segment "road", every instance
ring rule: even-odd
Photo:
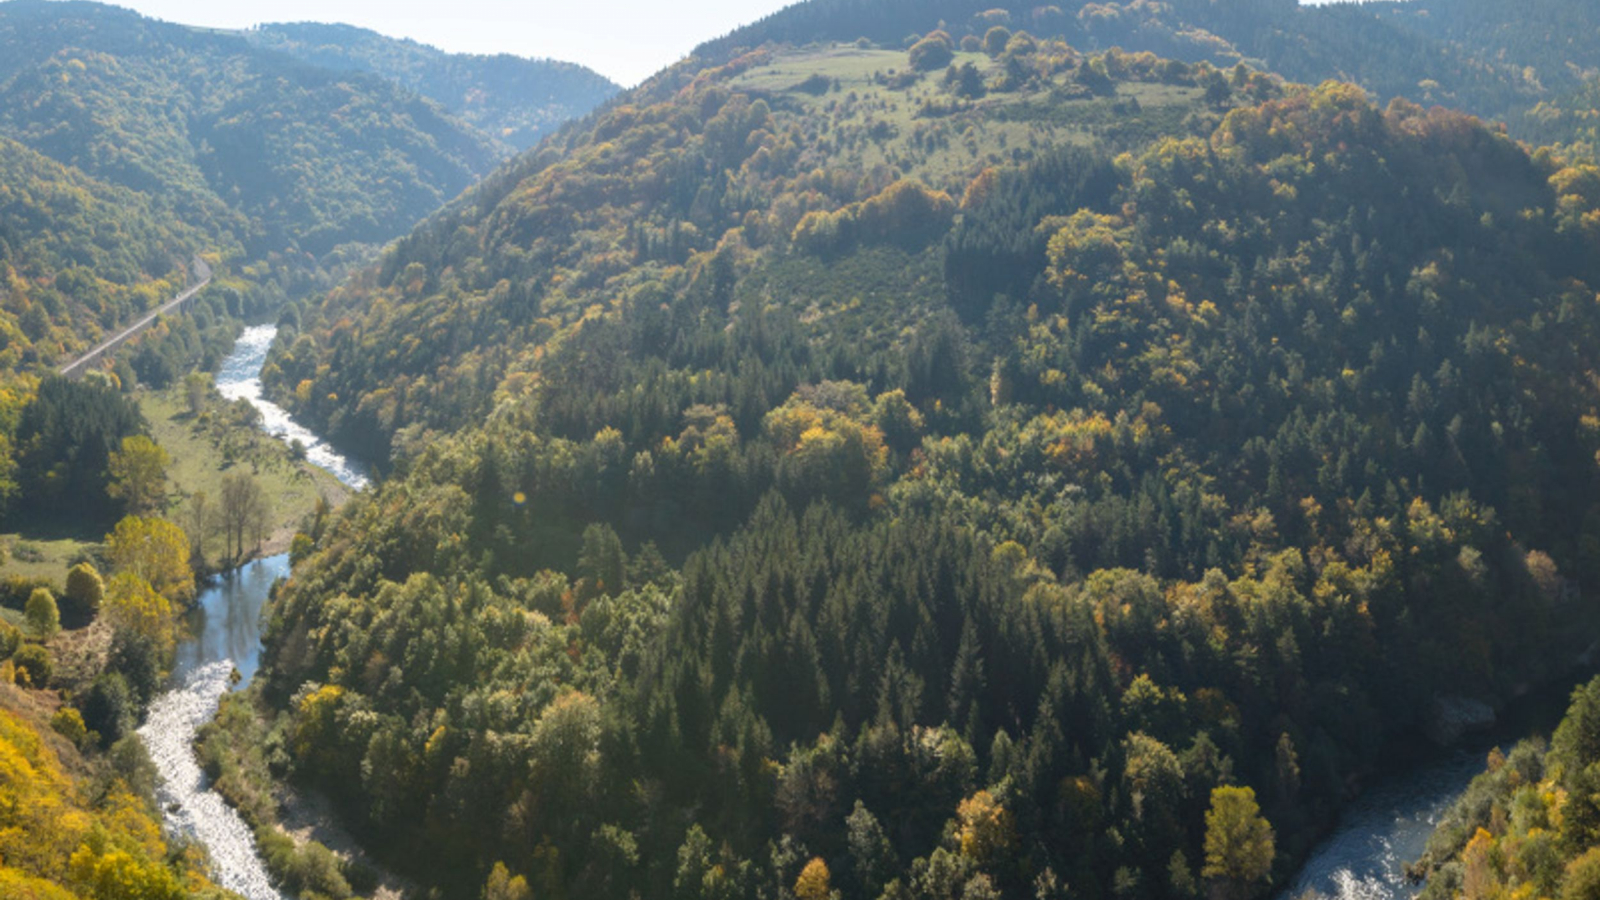
[[[212,270],[204,260],[197,257],[193,260],[194,273],[201,279],[175,297],[139,319],[128,327],[95,347],[72,362],[59,369],[59,375],[74,379],[81,377],[88,366],[135,335],[149,327],[157,318],[175,309],[190,299],[209,284],[212,278]]]

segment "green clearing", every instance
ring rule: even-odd
[[[192,496],[201,491],[214,500],[220,496],[224,477],[237,471],[248,472],[259,481],[272,506],[271,537],[264,548],[267,553],[285,551],[294,531],[313,514],[319,498],[325,496],[331,506],[338,506],[349,493],[330,473],[302,460],[295,460],[289,447],[262,432],[214,395],[199,417],[190,413],[177,389],[159,392],[140,392],[138,399],[154,440],[173,457],[169,471],[169,516],[182,523]],[[221,552],[222,538],[217,534],[208,536],[205,544],[208,556]]]
[[[955,98],[942,70],[911,76],[906,52],[841,45],[785,53],[730,80],[729,88],[765,96],[776,109],[801,113],[804,121],[824,123],[812,137],[817,150],[863,174],[892,172],[950,192],[958,198],[972,178],[987,167],[1022,163],[1052,146],[1104,144],[1120,150],[1144,143],[1161,134],[1210,133],[1218,116],[1205,105],[1201,88],[1121,79],[1112,96],[1068,96],[1076,89],[1070,72],[1062,72],[1021,91],[990,91],[979,99]],[[954,66],[974,65],[991,85],[1000,78],[1001,66],[983,53],[957,52]],[[835,83],[817,93],[802,87],[819,76]]]

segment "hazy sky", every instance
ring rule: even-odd
[[[629,87],[684,56],[697,44],[786,6],[791,0],[219,0],[110,0],[156,18],[186,24],[239,29],[263,22],[322,21],[355,24],[392,36],[407,37],[451,51],[556,58],[583,63]]]

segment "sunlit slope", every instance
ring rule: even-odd
[[[195,253],[217,249],[196,230],[161,213],[149,198],[125,188],[111,186],[45,157],[13,141],[0,137],[0,370],[11,372],[44,368],[68,359],[111,331],[176,294],[187,282],[189,260]]]
[[[1008,57],[961,52],[929,74],[911,71],[906,52],[844,47],[758,53],[693,77],[675,72],[551,145],[514,162],[399,244],[378,267],[332,294],[315,328],[270,366],[267,378],[306,414],[382,460],[390,434],[414,423],[451,429],[483,417],[504,374],[533,365],[542,345],[585,315],[617,307],[621,298],[651,284],[684,291],[720,246],[760,271],[764,292],[788,308],[813,311],[875,347],[891,341],[941,301],[939,241],[973,179],[988,168],[1019,165],[1071,148],[1134,149],[1164,134],[1207,134],[1229,105],[1278,90],[1259,75],[1236,76],[1141,56],[1115,55],[1092,60],[1064,45],[1023,38]],[[829,275],[830,266],[798,249],[829,242],[827,214],[874,199],[886,218],[839,239],[886,256],[879,274]],[[891,195],[909,202],[910,221],[895,220]],[[877,303],[864,305],[875,285],[883,290]],[[903,272],[928,275],[894,285]]]

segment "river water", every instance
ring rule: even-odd
[[[261,649],[261,612],[273,584],[291,571],[287,554],[251,562],[220,577],[200,594],[192,636],[179,646],[169,689],[153,701],[140,733],[159,774],[158,796],[168,830],[205,845],[211,858],[215,883],[250,900],[288,900],[275,886],[258,854],[251,829],[208,783],[192,748],[197,731],[216,714],[221,697],[231,689],[235,671],[243,687],[257,671]],[[365,470],[292,420],[284,409],[262,398],[259,374],[277,329],[271,326],[247,328],[218,373],[217,389],[230,400],[246,399],[260,411],[262,430],[287,442],[299,439],[306,448],[308,460],[324,468],[355,490],[369,484]]]
[[[211,857],[214,881],[250,900],[284,900],[256,852],[252,831],[233,808],[209,785],[193,750],[196,731],[213,717],[236,669],[247,683],[257,668],[260,652],[260,612],[274,581],[290,572],[287,554],[252,562],[220,578],[200,595],[196,637],[181,643],[169,690],[155,699],[139,732],[159,773],[158,797],[169,830],[205,845]]]
[[[1294,900],[1309,890],[1336,900],[1400,900],[1411,897],[1418,889],[1404,877],[1404,865],[1419,859],[1440,818],[1486,765],[1489,746],[1450,752],[1427,764],[1378,780],[1342,811],[1338,828],[1318,846],[1279,900]]]

